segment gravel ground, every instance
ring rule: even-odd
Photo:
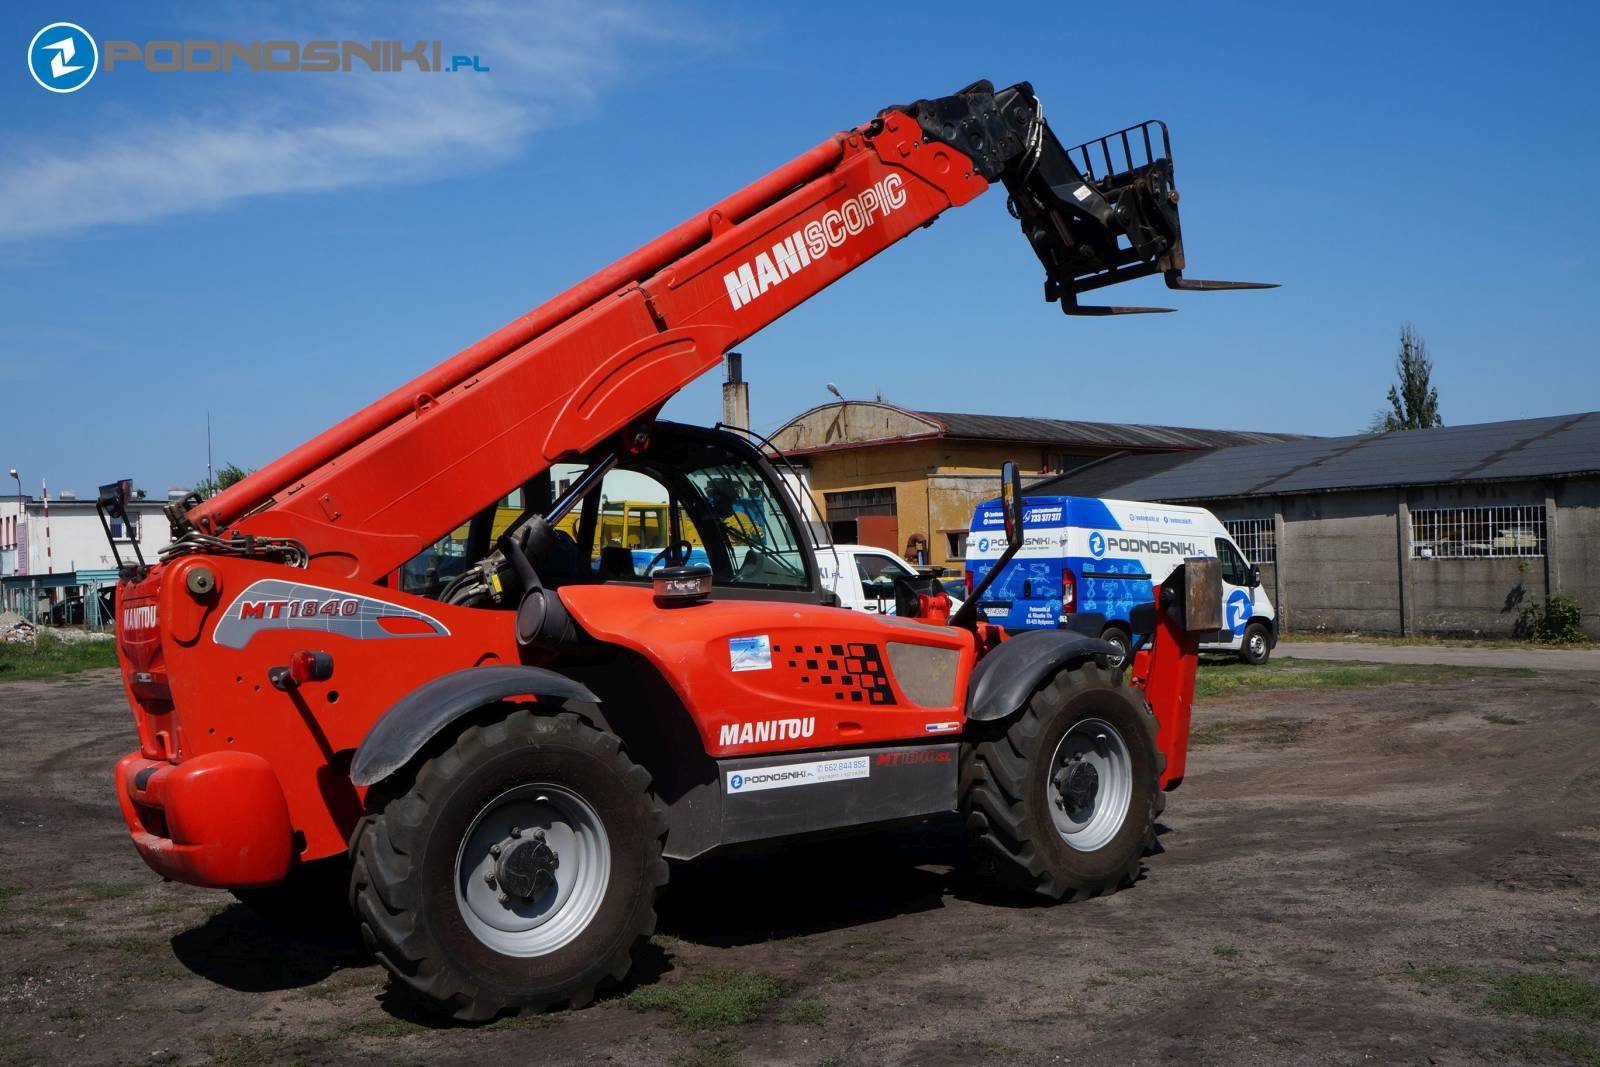
[[[1160,845],[1138,884],[1107,898],[1066,907],[1024,906],[993,898],[959,876],[957,837],[947,826],[807,846],[676,870],[661,906],[661,927],[628,988],[586,1010],[461,1029],[420,1020],[386,992],[382,974],[338,934],[287,938],[225,895],[158,881],[133,854],[115,807],[110,768],[134,737],[113,673],[95,670],[60,682],[0,684],[0,716],[9,737],[0,790],[9,825],[0,841],[0,1060],[21,1063],[533,1062],[854,1064],[1101,1063],[1600,1062],[1600,785],[1592,766],[1600,744],[1600,675],[1466,676],[1446,684],[1246,693],[1205,702],[1196,714],[1205,736],[1164,816]]]

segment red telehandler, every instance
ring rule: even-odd
[[[650,933],[669,864],[742,844],[961,813],[984,866],[1009,885],[1056,900],[1109,892],[1136,876],[1165,796],[1182,780],[1198,637],[1221,624],[1216,561],[1193,559],[1153,592],[1129,678],[1107,666],[1113,647],[1066,631],[1007,635],[977,617],[975,594],[955,614],[937,586],[904,581],[898,618],[843,610],[820,583],[809,528],[764,451],[739,434],[658,421],[661,405],[741,342],[894,243],[997,184],[1046,271],[1045,296],[1073,315],[1159,310],[1079,305],[1081,292],[1160,272],[1175,290],[1252,287],[1186,279],[1166,127],[1151,121],[1067,151],[1056,139],[1030,86],[977,83],[955,95],[898,106],[824,142],[215,496],[168,506],[174,538],[156,563],[120,560],[118,652],[140,744],[116,766],[116,790],[137,851],[164,878],[232,890],[253,905],[305,915],[344,905],[326,890],[335,868],[368,945],[399,985],[445,1015],[477,1021],[514,1008],[582,1004],[628,971],[636,942]],[[666,545],[648,562],[596,535],[611,501],[638,499],[640,484],[661,496]],[[1022,545],[1025,512],[1015,465],[1001,474],[1008,553]],[[120,517],[129,483],[101,489],[102,516]]]

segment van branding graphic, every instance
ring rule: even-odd
[[[1100,558],[1104,556],[1106,551],[1106,539],[1103,533],[1096,531],[1090,534],[1088,540],[1088,546],[1091,555],[1096,558]]]
[[[449,629],[427,614],[371,597],[351,595],[343,591],[275,579],[256,580],[240,594],[224,612],[212,636],[215,644],[242,650],[256,634],[271,630],[306,630],[358,639],[449,636]]]
[[[126,607],[123,611],[122,622],[124,631],[132,630],[153,629],[157,624],[157,607],[153,604]]]
[[[1228,596],[1225,606],[1225,618],[1228,626],[1234,634],[1242,634],[1252,613],[1252,598],[1246,590],[1236,589]]]
[[[771,247],[770,251],[760,253],[723,277],[732,307],[737,310],[804,269],[833,249],[839,248],[850,237],[860,234],[885,216],[904,206],[907,198],[900,175],[892,172],[868,189],[805,224]]]
[[[1196,556],[1202,554],[1198,546],[1195,542],[1112,535],[1103,539],[1107,548],[1121,552],[1167,555]],[[1091,553],[1093,550],[1093,535],[1091,535]]]
[[[808,738],[814,735],[816,722],[815,717],[804,717],[720,725],[718,743],[722,747],[737,745]]]

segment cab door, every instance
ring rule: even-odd
[[[854,554],[854,579],[859,583],[861,608],[869,613],[895,615],[895,579],[916,577],[916,573],[907,565],[886,551],[859,551]]]

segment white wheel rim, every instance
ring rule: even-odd
[[[1119,732],[1104,719],[1088,718],[1076,722],[1058,742],[1045,784],[1046,800],[1054,828],[1065,843],[1077,851],[1094,852],[1106,846],[1121,829],[1130,808],[1133,789],[1133,776],[1129,751]]]
[[[604,826],[594,809],[579,795],[563,787],[537,782],[508,790],[483,807],[465,834],[456,860],[455,892],[458,909],[467,926],[479,941],[503,955],[522,957],[548,956],[580,935],[597,914],[609,883],[610,849]],[[505,849],[532,839],[537,830],[556,861],[551,887],[530,897],[512,896],[493,879]]]

